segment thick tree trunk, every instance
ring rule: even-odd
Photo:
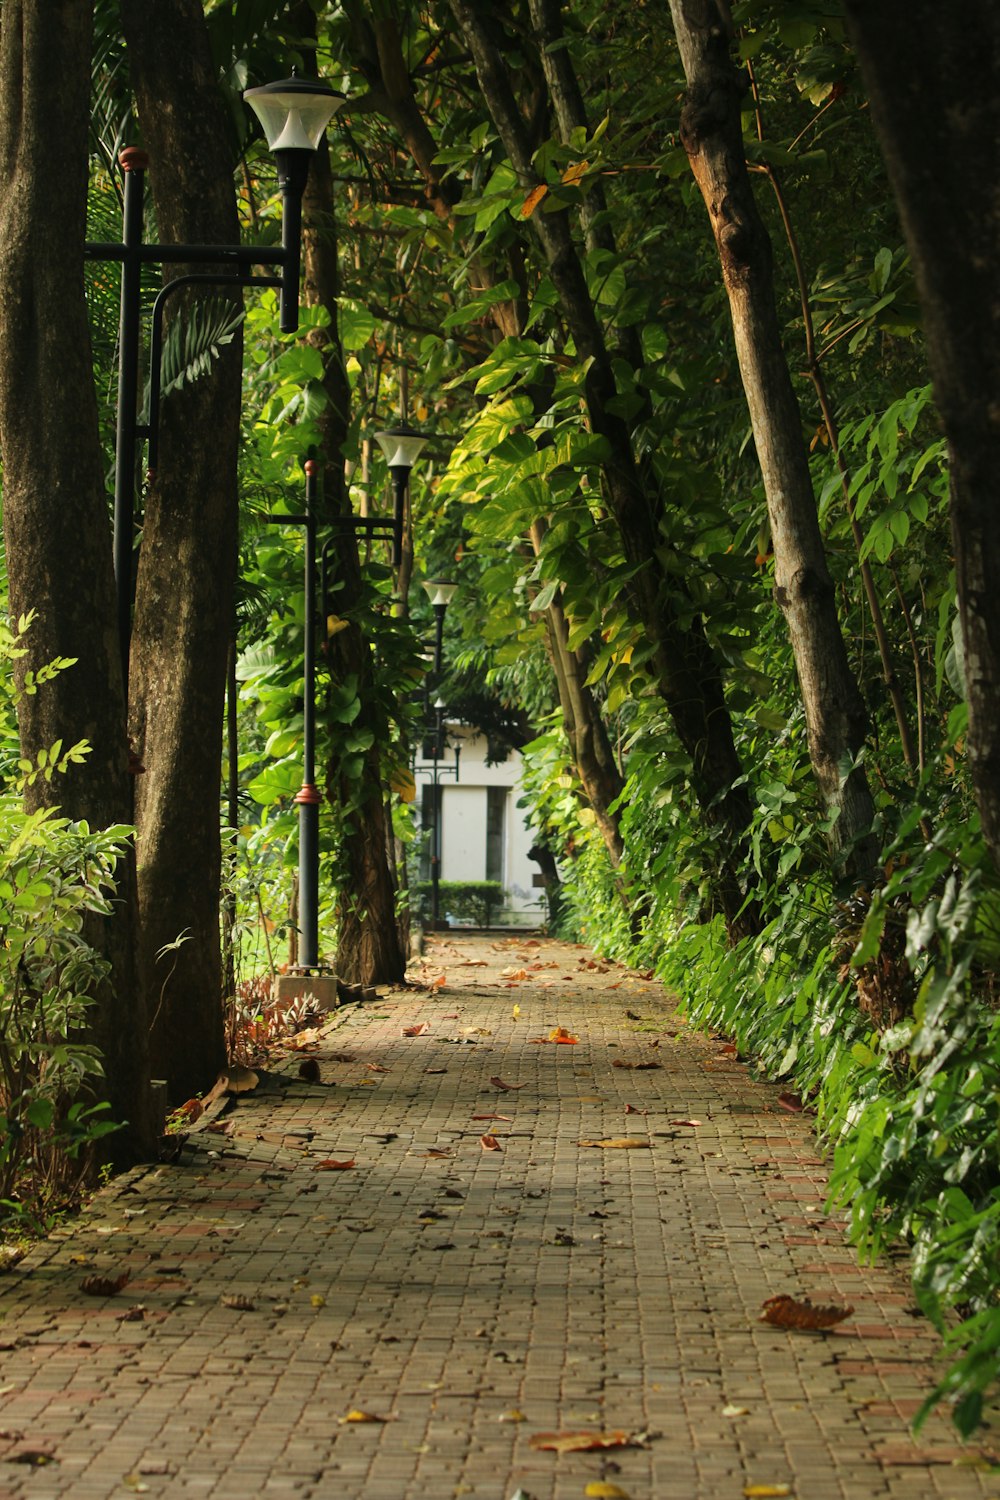
[[[786,619],[804,703],[811,762],[826,808],[837,815],[831,839],[853,879],[866,882],[875,878],[879,850],[873,831],[874,808],[864,769],[853,764],[865,741],[866,716],[863,701],[850,666],[836,611],[833,583],[827,568],[798,409],[782,346],[774,299],[769,239],[753,198],[743,149],[740,115],[741,86],[729,53],[729,29],[718,0],[669,0],[688,87],[680,132],[713,227],[730,305],[737,353],[767,499],[775,559],[775,594]]]
[[[22,751],[29,760],[60,738],[66,747],[85,737],[93,747],[85,762],[48,782],[41,778],[28,792],[28,804],[57,803],[65,815],[101,827],[131,820],[131,798],[108,517],[82,270],[87,194],[91,10],[73,0],[4,0],[0,33],[0,448],[3,464],[3,522],[12,616],[38,611],[16,671],[19,680],[59,656],[77,658],[77,663],[19,703]],[[134,1158],[151,1146],[145,1014],[136,991],[133,948],[135,915],[134,866],[131,854],[120,864],[118,910],[113,920],[88,923],[87,937],[112,963],[112,977],[95,998],[92,1033],[104,1056],[107,1092],[116,1119],[129,1121],[128,1131],[110,1141],[123,1159]],[[58,228],[53,221],[53,163],[58,163]]]
[[[369,644],[360,628],[353,622],[327,641],[326,660],[333,681],[340,682],[352,675],[357,678],[362,707],[355,728],[371,728],[375,742],[364,755],[360,787],[341,783],[338,765],[328,766],[327,795],[353,805],[346,815],[340,852],[340,867],[343,883],[336,961],[338,976],[352,984],[399,984],[405,976],[406,960],[395,913],[395,888],[388,856],[388,838],[380,750],[389,726],[380,720],[371,686],[373,666]],[[344,478],[344,450],[350,418],[351,393],[337,333],[338,273],[334,189],[325,142],[313,160],[304,202],[304,300],[327,307],[331,323],[309,336],[324,355],[327,404],[319,418],[322,446],[324,522],[333,523],[331,554],[334,576],[342,586],[336,596],[335,612],[346,615],[358,604],[362,588],[357,533],[335,522],[353,517]]]
[[[969,0],[958,10],[930,0],[884,0],[876,5],[848,0],[847,12],[917,278],[935,393],[949,443],[951,460],[951,517],[958,593],[965,647],[969,716],[968,754],[985,836],[996,867],[1000,869],[1000,535],[995,491],[1000,462],[1000,295],[995,267],[1000,235],[1000,195],[997,142],[1000,137],[1000,11],[992,0]]]
[[[147,494],[136,596],[130,691],[130,732],[146,771],[138,780],[136,806],[143,984],[154,1019],[153,1056],[175,1100],[203,1090],[224,1062],[219,915],[220,875],[220,776],[223,713],[237,551],[238,513],[236,472],[241,384],[241,341],[235,340],[214,363],[212,373],[166,399],[161,422],[161,464]],[[161,242],[235,244],[240,239],[227,137],[200,0],[123,0],[123,21],[144,144],[151,154],[150,174]]]
[[[613,413],[618,393],[612,363],[566,212],[535,212],[530,218],[579,361],[586,364],[586,399],[591,428],[606,440],[609,454],[602,471],[608,506],[616,522],[627,561],[637,566],[629,588],[633,610],[657,648],[653,662],[662,695],[680,741],[691,762],[691,784],[707,822],[719,828],[726,848],[715,874],[715,889],[734,938],[755,929],[758,914],[745,900],[737,869],[743,857],[752,808],[744,785],[718,666],[696,614],[689,625],[681,625],[671,591],[680,586],[664,577],[655,559],[662,540],[657,526],[658,503],[644,485],[636,460],[627,423]],[[512,164],[527,193],[538,183],[530,138],[516,100],[493,11],[479,0],[451,0],[451,8],[473,58],[483,96]]]

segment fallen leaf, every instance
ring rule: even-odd
[[[430,1024],[425,1021],[403,1029],[402,1035],[408,1037],[416,1037],[426,1033],[430,1030]]]
[[[4,1461],[8,1462],[22,1464],[34,1467],[41,1467],[59,1462],[51,1452],[35,1449],[23,1449],[12,1455],[8,1455]]]
[[[646,1111],[638,1109],[630,1103],[625,1103],[625,1114],[646,1114]]]
[[[370,1071],[378,1073],[386,1073],[390,1070],[388,1068],[376,1062],[368,1062],[366,1065],[369,1070]]]
[[[528,972],[523,968],[517,968],[509,967],[501,970],[501,978],[521,981],[529,978]]]
[[[519,1423],[527,1420],[525,1414],[518,1409],[513,1409],[500,1414],[498,1421],[502,1423]]]
[[[470,1118],[474,1121],[497,1121],[512,1122],[514,1118],[498,1113],[491,1113],[487,1114],[476,1114]]]
[[[352,1409],[344,1416],[339,1419],[340,1425],[349,1424],[382,1423],[388,1422],[388,1418],[365,1411],[356,1409]]]
[[[117,1294],[126,1286],[130,1278],[130,1273],[126,1271],[121,1273],[116,1277],[105,1277],[98,1275],[92,1275],[85,1278],[80,1284],[80,1289],[88,1295],[108,1297]]]
[[[431,1148],[420,1154],[426,1158],[445,1158],[451,1155],[450,1149],[443,1149]]]
[[[701,1120],[692,1118],[693,1119],[675,1119],[668,1122],[671,1125],[675,1126],[698,1127],[703,1123]]]
[[[585,1139],[578,1142],[581,1147],[596,1147],[607,1149],[649,1148],[651,1144],[648,1140],[633,1138],[607,1138],[603,1139]]]
[[[443,989],[447,984],[446,976],[443,974],[430,981],[428,988],[432,991]]]
[[[792,1495],[791,1486],[785,1482],[778,1484],[751,1484],[744,1487],[742,1494],[750,1500],[777,1500],[777,1497],[784,1497]]]
[[[850,1316],[854,1311],[853,1306],[818,1306],[805,1299],[799,1301],[785,1293],[765,1300],[760,1320],[775,1326],[806,1331],[822,1331],[835,1326]]]
[[[733,1418],[744,1415],[749,1415],[749,1409],[743,1406],[732,1404],[727,1404],[722,1411],[722,1416],[729,1418]]]
[[[630,1500],[628,1493],[617,1485],[606,1481],[595,1481],[587,1484],[583,1494],[590,1500]]]
[[[196,1121],[204,1112],[204,1106],[200,1099],[195,1098],[191,1098],[179,1107],[175,1112],[175,1116],[184,1116],[189,1123]]]
[[[801,1113],[804,1109],[804,1105],[801,1099],[795,1094],[788,1092],[783,1092],[777,1096],[777,1102],[779,1106],[789,1112],[796,1113]]]
[[[314,1164],[314,1171],[320,1171],[347,1170],[354,1168],[355,1164],[355,1158],[349,1159],[325,1159]]]
[[[578,1038],[574,1036],[562,1027],[555,1027],[549,1034],[547,1039],[550,1043],[561,1044],[578,1044]]]
[[[243,1294],[223,1294],[220,1299],[222,1305],[233,1310],[242,1311],[256,1311],[255,1303],[251,1298]]]
[[[321,1294],[315,1293],[310,1296],[310,1303],[313,1308],[318,1310],[326,1305],[326,1298]]]
[[[251,1069],[238,1065],[233,1065],[219,1074],[219,1081],[225,1080],[223,1087],[224,1092],[235,1094],[251,1091],[256,1088],[259,1082],[259,1075]]]
[[[533,1449],[563,1453],[598,1450],[636,1445],[643,1446],[640,1439],[625,1431],[599,1432],[595,1431],[538,1432],[529,1439],[529,1446]]]
[[[144,1305],[140,1304],[136,1304],[119,1314],[117,1320],[123,1322],[131,1322],[144,1321],[146,1314],[146,1309]]]
[[[501,1151],[502,1147],[496,1137],[490,1134],[485,1134],[480,1137],[480,1142],[481,1146],[484,1151]]]
[[[128,1489],[136,1493],[148,1493],[150,1487],[144,1481],[138,1473],[130,1473],[123,1478],[122,1483]]]
[[[521,1008],[519,1004],[515,1004],[512,1008],[511,1016],[514,1021],[516,1021],[520,1018]]]
[[[434,1068],[429,1068],[424,1070],[425,1074],[430,1076],[437,1075],[442,1075],[447,1073],[447,1069],[443,1067],[438,1067]]]
[[[513,1091],[518,1090],[526,1086],[524,1083],[516,1084],[507,1083],[498,1076],[492,1076],[489,1081],[495,1088],[506,1091]]]
[[[283,1043],[286,1049],[300,1051],[317,1047],[321,1039],[321,1031],[317,1028],[306,1028],[286,1038]]]
[[[640,1061],[638,1062],[621,1059],[615,1059],[612,1064],[613,1068],[635,1070],[646,1070],[659,1069],[662,1065],[654,1061]]]

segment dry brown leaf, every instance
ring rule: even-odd
[[[480,1137],[480,1142],[481,1146],[484,1151],[501,1151],[502,1147],[500,1143],[494,1135],[490,1134],[485,1134]]]
[[[431,1148],[420,1154],[426,1158],[445,1158],[451,1156],[451,1151],[448,1149]]]
[[[668,1122],[671,1126],[694,1127],[699,1127],[703,1122],[698,1119],[693,1118],[689,1119],[673,1119]]]
[[[535,209],[549,191],[546,183],[538,183],[526,196],[521,207],[521,217],[525,219],[530,218]]]
[[[355,1158],[350,1159],[324,1159],[314,1165],[314,1171],[320,1171],[347,1170],[355,1167]]]
[[[302,1051],[311,1049],[319,1045],[321,1038],[321,1031],[317,1028],[306,1028],[284,1039],[283,1045],[290,1050]]]
[[[496,1088],[505,1091],[515,1091],[527,1086],[523,1083],[515,1084],[507,1083],[498,1076],[492,1076],[489,1080],[490,1084]]]
[[[506,979],[519,981],[528,979],[528,972],[523,968],[508,967],[501,971],[501,977]]]
[[[646,1114],[646,1111],[638,1109],[630,1103],[625,1103],[625,1114]]]
[[[146,1309],[144,1305],[140,1304],[136,1304],[126,1310],[122,1313],[118,1315],[117,1321],[126,1322],[131,1322],[144,1321],[146,1314]]]
[[[529,1439],[529,1446],[536,1450],[554,1451],[561,1454],[571,1452],[590,1451],[629,1446],[638,1441],[630,1432],[616,1430],[611,1432],[583,1431],[544,1432],[535,1434]]]
[[[781,1294],[765,1300],[760,1320],[779,1327],[808,1331],[823,1331],[835,1326],[850,1316],[854,1311],[853,1306],[815,1305],[807,1299],[797,1300],[786,1294]]]
[[[662,1065],[654,1061],[641,1061],[637,1062],[621,1059],[615,1059],[612,1064],[613,1068],[635,1070],[649,1070],[660,1069]]]
[[[561,1044],[577,1044],[579,1039],[564,1028],[560,1026],[553,1029],[549,1034],[547,1039],[550,1043]]]
[[[179,1107],[175,1112],[175,1116],[184,1116],[189,1123],[196,1121],[204,1112],[205,1107],[201,1100],[197,1098],[191,1098]]]
[[[98,1296],[112,1296],[123,1290],[130,1278],[130,1271],[125,1271],[114,1277],[107,1277],[95,1274],[84,1278],[80,1285],[80,1290],[89,1295]]]
[[[499,1113],[489,1113],[487,1114],[474,1114],[471,1119],[478,1122],[487,1121],[497,1121],[512,1122],[513,1118]]]
[[[430,1023],[425,1021],[403,1029],[402,1035],[408,1037],[416,1037],[424,1034],[430,1030]]]
[[[237,1293],[238,1294],[223,1294],[220,1299],[222,1305],[232,1310],[243,1311],[257,1311],[253,1299],[246,1295]]]
[[[220,1080],[225,1079],[223,1087],[226,1093],[237,1094],[251,1091],[256,1088],[259,1082],[259,1075],[254,1071],[241,1065],[230,1065],[220,1076]]]
[[[387,1073],[390,1069],[376,1062],[368,1062],[366,1065],[369,1071],[380,1073]]]
[[[582,1147],[596,1147],[604,1149],[616,1149],[649,1148],[651,1144],[648,1140],[628,1137],[624,1138],[584,1139],[577,1143]]]
[[[447,982],[445,974],[441,974],[430,981],[428,987],[431,991],[442,990],[446,985]]]

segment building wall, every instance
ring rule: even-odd
[[[458,782],[451,775],[440,782],[442,807],[440,876],[443,881],[481,881],[487,879],[487,837],[489,788],[502,788],[505,793],[501,880],[508,897],[500,922],[507,924],[535,925],[544,920],[546,909],[543,890],[533,884],[540,868],[528,856],[534,838],[517,803],[520,793],[521,756],[514,750],[502,764],[486,766],[487,740],[466,726],[453,725],[449,727],[449,741],[461,745]],[[431,783],[431,775],[417,767],[416,776],[419,809],[421,787]],[[442,764],[446,768],[454,764],[450,748]]]

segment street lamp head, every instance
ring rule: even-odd
[[[272,153],[291,150],[314,152],[318,147],[326,127],[345,101],[345,96],[320,80],[300,78],[293,73],[292,77],[244,91],[244,98],[257,115]]]
[[[457,590],[457,585],[451,581],[440,579],[425,580],[423,586],[432,605],[437,609],[445,610]]]
[[[375,434],[375,438],[384,455],[390,469],[401,469],[410,472],[427,441],[426,436],[407,424],[402,424]]]

